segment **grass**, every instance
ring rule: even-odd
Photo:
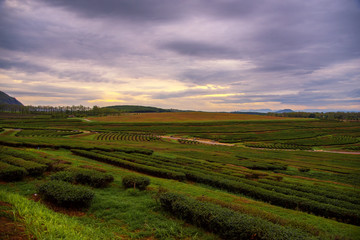
[[[95,226],[90,224],[85,224],[72,217],[69,217],[65,215],[53,212],[40,203],[34,202],[21,195],[1,190],[0,193],[0,201],[3,201],[12,204],[14,213],[20,217],[19,221],[23,221],[26,227],[27,232],[32,235],[37,239],[77,239],[81,240],[86,239],[118,239],[113,234]]]

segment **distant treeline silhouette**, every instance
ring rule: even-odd
[[[294,112],[274,113],[269,113],[266,115],[273,116],[283,117],[300,118],[314,118],[328,120],[338,120],[340,121],[345,120],[352,121],[356,121],[360,120],[360,112],[342,112],[338,111],[340,112]]]

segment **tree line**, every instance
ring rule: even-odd
[[[272,113],[270,112],[266,115],[273,116],[281,117],[302,118],[314,118],[326,120],[335,120],[342,121],[346,120],[351,121],[356,121],[360,120],[360,112],[342,112],[338,111],[340,112],[297,112],[277,113]]]
[[[30,105],[26,106],[10,104],[0,104],[0,112],[7,113],[13,113],[23,115],[33,114],[40,115],[50,115],[53,117],[78,117],[93,116],[97,116],[113,114],[118,113],[118,111],[113,109],[103,108],[96,106],[90,107],[86,107],[81,105],[77,106],[73,105],[74,106],[34,106]]]

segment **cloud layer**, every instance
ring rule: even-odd
[[[285,1],[191,0],[179,1],[157,0],[142,1],[138,0],[75,0],[71,1],[63,0],[0,0],[0,76],[1,90],[17,98],[25,104],[86,105],[140,104],[171,108],[217,111],[227,111],[268,108],[273,109],[291,108],[295,110],[317,109],[360,110],[360,44],[360,2],[355,0],[333,1],[329,0],[309,1]]]

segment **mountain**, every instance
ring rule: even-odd
[[[282,110],[277,111],[274,113],[286,113],[295,112],[293,110],[289,109],[284,109]]]
[[[175,110],[163,109],[161,108],[145,106],[129,105],[117,105],[115,106],[108,106],[103,108],[107,109],[111,109],[116,110],[120,112],[137,113],[142,113],[159,112],[168,112],[177,111]]]
[[[8,104],[19,105],[23,106],[24,105],[15,98],[11,97],[5,93],[1,91],[0,92],[0,104]]]

